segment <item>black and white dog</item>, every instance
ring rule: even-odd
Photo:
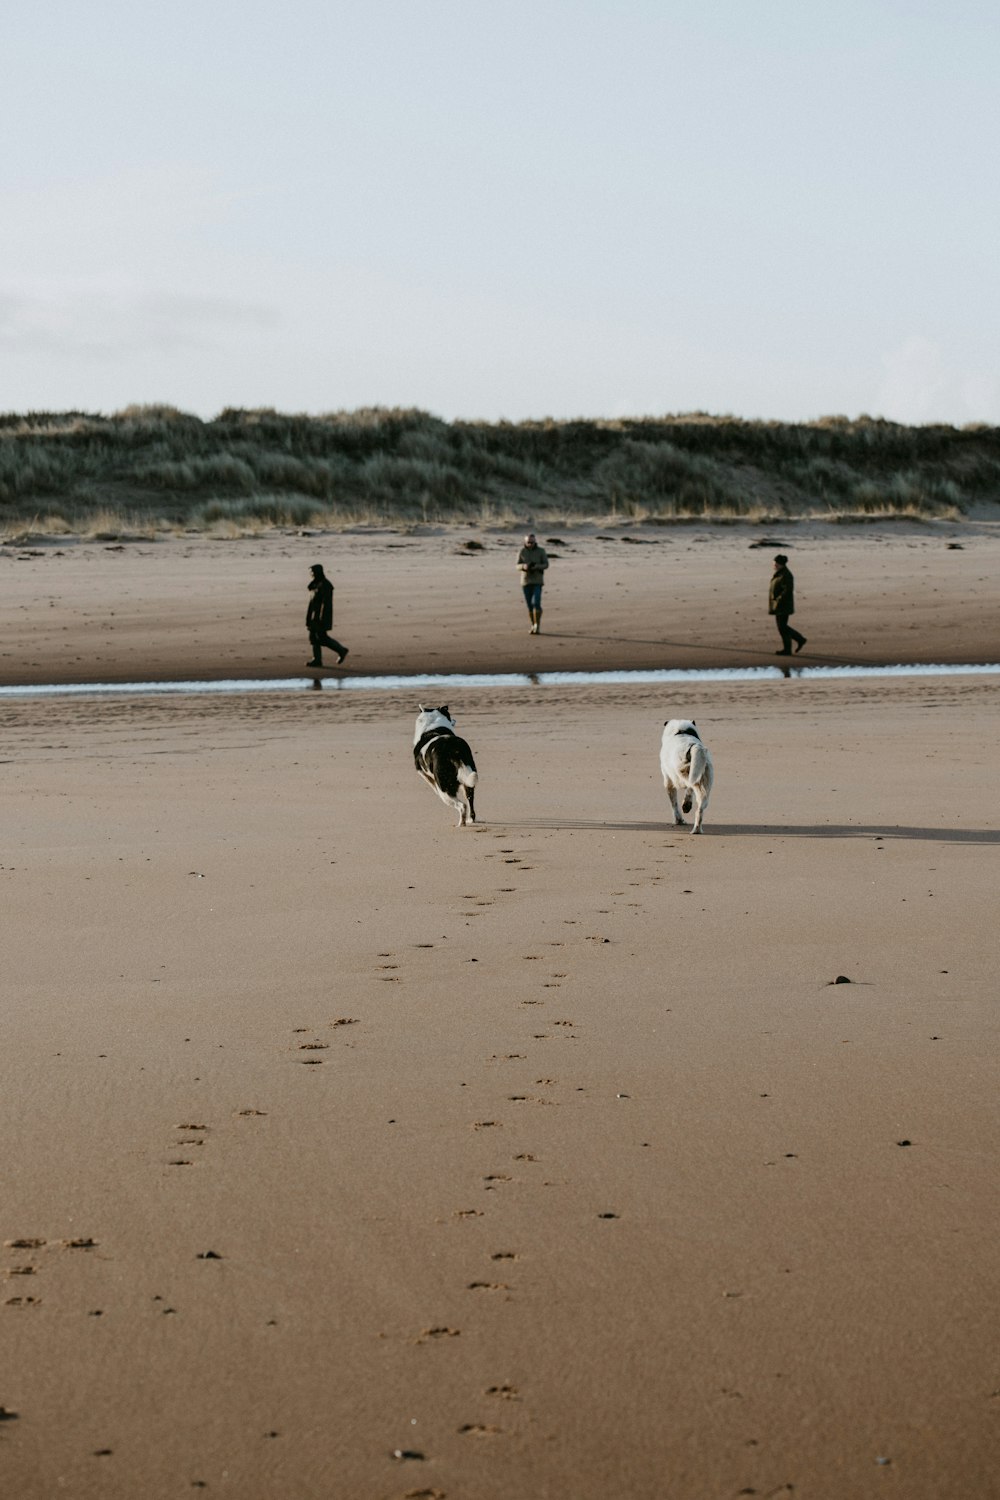
[[[696,808],[692,833],[701,834],[703,814],[707,807],[713,784],[714,772],[712,757],[702,742],[694,721],[683,719],[673,719],[665,722],[661,743],[660,765],[665,787],[669,796],[676,824],[684,827],[683,813],[688,813],[695,802]],[[678,806],[678,791],[684,791],[682,810]]]
[[[474,757],[468,743],[456,734],[448,706],[426,709],[420,704],[414,731],[414,758],[416,770],[434,789],[440,798],[459,813],[459,826],[475,822],[474,793],[478,778]],[[464,787],[465,799],[459,794]]]

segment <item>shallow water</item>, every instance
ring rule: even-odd
[[[281,679],[209,680],[153,682],[0,685],[0,698],[97,695],[114,696],[162,694],[242,694],[315,691],[366,691],[439,690],[564,685],[650,685],[662,683],[693,683],[776,681],[792,678],[815,680],[831,679],[945,677],[1000,674],[1000,664],[898,664],[894,665],[802,666],[773,666],[702,669],[646,669],[611,671],[556,671],[533,674],[500,673],[469,673],[367,676],[325,676],[319,673]]]

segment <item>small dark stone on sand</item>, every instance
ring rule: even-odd
[[[213,1250],[209,1250],[205,1252],[199,1252],[195,1257],[202,1260],[220,1260],[224,1258],[221,1255]]]
[[[425,1454],[419,1450],[401,1449],[396,1449],[391,1453],[392,1458],[398,1461],[421,1461],[425,1460]]]
[[[608,1220],[619,1219],[619,1214],[612,1212],[602,1212],[597,1216],[602,1219]]]
[[[0,1406],[0,1422],[13,1421],[18,1419],[18,1413],[10,1410],[3,1406]]]
[[[899,1140],[896,1142],[897,1146],[904,1147],[908,1147],[913,1143],[908,1139],[904,1138]]]
[[[853,982],[850,978],[844,975],[838,975],[833,982],[835,985],[848,984]]]

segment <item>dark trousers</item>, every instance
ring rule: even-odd
[[[317,664],[321,664],[322,650],[324,646],[341,656],[345,655],[346,649],[343,645],[333,638],[322,628],[308,631],[313,654],[313,659]]]
[[[781,637],[783,649],[786,654],[791,654],[793,641],[802,646],[805,642],[806,638],[789,625],[789,614],[777,613],[774,618]]]

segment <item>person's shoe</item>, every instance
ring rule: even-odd
[[[791,650],[785,649],[778,649],[774,654],[778,656],[787,656],[792,654]]]
[[[338,656],[337,664],[342,665],[348,653],[349,648],[345,648]]]
[[[316,668],[322,668],[323,664],[321,660],[309,660],[306,664],[307,667]]]
[[[797,655],[802,649],[807,642],[807,638],[803,638],[799,640],[794,649]]]

